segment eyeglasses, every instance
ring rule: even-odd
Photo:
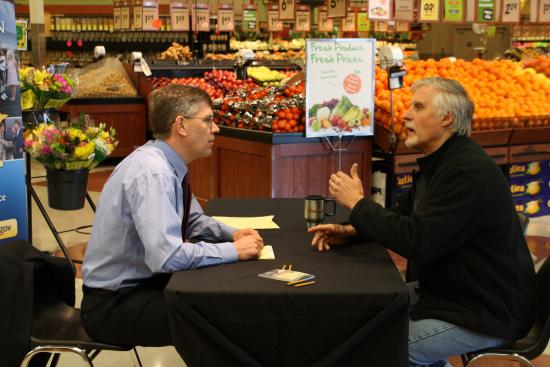
[[[214,124],[214,118],[213,116],[205,117],[206,118],[193,117],[181,116],[184,117],[186,119],[193,120],[193,119],[202,121],[203,123],[209,127],[211,130]]]

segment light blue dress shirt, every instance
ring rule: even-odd
[[[238,257],[236,250],[231,242],[234,229],[223,224],[205,215],[194,196],[191,205],[188,228],[189,237],[200,239],[198,243],[183,243],[181,236],[181,225],[183,214],[183,193],[181,183],[188,169],[185,163],[175,151],[164,140],[153,140],[137,149],[120,163],[111,174],[102,191],[83,265],[83,274],[84,284],[89,287],[116,290],[122,287],[135,285],[156,273],[163,273],[237,261]],[[221,242],[211,243],[207,241]]]

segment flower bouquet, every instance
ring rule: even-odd
[[[21,100],[22,110],[34,110],[55,109],[59,108],[69,100],[73,92],[74,81],[64,74],[60,74],[44,69],[38,69],[31,67],[27,67],[19,70],[19,78],[21,85]]]
[[[80,122],[72,123],[63,129],[51,124],[40,123],[36,128],[26,132],[25,143],[25,150],[49,169],[72,171],[84,169],[91,170],[110,155],[116,147],[118,143],[115,130],[111,128],[107,129],[106,125],[102,123],[96,126],[92,125],[86,126],[80,118]]]

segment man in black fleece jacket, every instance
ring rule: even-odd
[[[311,228],[310,232],[315,233],[311,244],[320,251],[354,240],[375,241],[417,264],[418,282],[411,290],[411,309],[409,327],[409,366],[449,366],[446,357],[484,348],[499,346],[526,334],[533,322],[535,295],[534,267],[522,233],[506,178],[493,160],[470,138],[473,104],[462,86],[452,79],[427,78],[416,82],[411,88],[414,93],[409,109],[405,115],[406,145],[424,154],[418,159],[419,171],[415,173],[413,187],[398,198],[396,207],[386,209],[364,196],[361,182],[354,163],[349,176],[341,171],[332,175],[329,182],[329,190],[339,203],[351,209],[350,224],[344,225],[325,224]]]

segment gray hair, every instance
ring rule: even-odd
[[[471,133],[471,124],[474,111],[474,104],[463,86],[458,81],[444,78],[434,77],[432,78],[427,78],[416,81],[411,87],[411,91],[414,92],[420,88],[426,86],[432,87],[439,92],[433,98],[432,102],[439,117],[443,117],[446,113],[451,113],[453,117],[452,129],[459,135],[469,136]]]
[[[168,138],[170,134],[172,124],[177,116],[189,117],[198,112],[198,104],[205,103],[212,108],[212,101],[210,97],[206,92],[199,88],[187,85],[171,84],[162,88],[153,91],[149,97],[149,119],[154,137],[160,139]]]

